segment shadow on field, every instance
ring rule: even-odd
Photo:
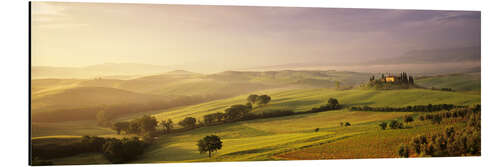
[[[349,107],[352,106],[362,106],[376,104],[373,102],[365,102],[363,103],[358,103],[344,104],[342,104]]]

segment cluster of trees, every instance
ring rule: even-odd
[[[131,139],[126,138],[120,139],[113,138],[109,139],[106,139],[106,140],[102,146],[102,152],[107,159],[112,163],[120,163],[127,162],[133,160],[139,155],[141,155],[148,144],[138,139],[140,138],[136,137],[135,137]]]
[[[329,98],[329,99],[326,105],[323,105],[317,108],[315,107],[313,108],[309,111],[307,111],[313,113],[317,112],[320,112],[332,110],[341,109],[342,106],[340,105],[338,100],[334,98]]]
[[[401,121],[393,120],[388,123],[386,122],[381,122],[379,125],[383,131],[384,130],[388,127],[392,129],[401,129],[405,128],[404,124]],[[407,124],[414,121],[413,117],[411,116],[405,116],[403,119],[403,121],[407,123]]]
[[[437,111],[446,110],[450,111],[451,109],[460,108],[465,108],[468,106],[459,106],[451,104],[429,104],[427,105],[418,105],[403,107],[374,107],[368,106],[358,107],[354,106],[349,108],[352,111],[371,111],[390,112],[432,112]]]
[[[150,136],[155,135],[157,126],[158,126],[158,122],[155,117],[147,115],[144,115],[144,116],[133,120],[129,122],[117,122],[112,124],[112,129],[116,131],[118,135],[124,132],[127,134],[131,134],[146,135]]]
[[[255,95],[253,94],[248,96],[247,101],[248,99],[248,104],[239,104],[233,105],[228,108],[223,112],[219,112],[215,113],[207,114],[203,116],[203,121],[197,119],[193,117],[187,117],[180,121],[178,124],[183,127],[184,130],[187,130],[199,127],[206,126],[217,125],[225,123],[247,120],[259,119],[292,115],[297,114],[311,113],[331,110],[340,109],[341,107],[338,100],[334,98],[329,99],[326,105],[323,105],[318,108],[314,108],[309,111],[300,113],[293,112],[292,110],[275,110],[265,111],[258,113],[252,113],[253,106],[257,105],[258,106],[266,104],[270,102],[271,98],[267,95]],[[170,128],[164,128],[167,129],[172,129]]]
[[[103,153],[106,158],[112,163],[121,163],[130,161],[135,159],[137,156],[142,154],[144,150],[148,145],[148,144],[140,140],[137,136],[131,139],[127,138],[120,139],[112,138],[105,138],[93,136],[84,136],[81,141],[81,145],[87,149],[86,152],[96,152]]]
[[[399,76],[386,76],[382,73],[380,79],[375,79],[375,75],[370,77],[370,81],[368,84],[369,87],[373,87],[379,89],[407,89],[415,86],[414,80],[413,76],[408,75],[406,72],[402,72]]]
[[[32,164],[50,164],[50,161],[46,161],[47,159],[51,159],[64,157],[71,156],[83,153],[103,153],[108,160],[113,163],[121,163],[129,161],[135,159],[137,156],[142,154],[144,149],[150,144],[143,141],[136,137],[131,139],[125,138],[121,139],[111,138],[105,138],[93,136],[84,136],[80,139],[77,139],[63,142],[59,141],[52,143],[40,145],[35,146],[32,150],[32,155],[37,160]]]
[[[261,105],[267,104],[271,101],[271,97],[267,95],[259,95],[261,96],[253,94],[252,94],[247,97],[248,104],[249,102],[252,105],[260,106]]]
[[[399,76],[391,76],[394,77],[394,81],[393,83],[397,84],[401,84],[414,85],[414,80],[413,76],[408,75],[406,72],[401,72]],[[388,77],[383,74],[381,74],[380,80],[376,80],[374,75],[370,77],[370,82],[374,82],[372,83],[378,82],[382,82],[386,83],[388,82],[386,78]]]
[[[413,137],[409,145],[402,144],[399,148],[398,151],[399,156],[404,157],[408,157],[412,152],[416,154],[416,156],[436,156],[440,157],[447,156],[479,155],[481,154],[481,122],[480,105],[473,108],[463,109],[455,112],[456,116],[451,115],[447,117],[442,115],[439,117],[452,119],[453,118],[459,118],[466,122],[466,127],[459,130],[455,127],[448,127],[441,133],[429,135],[421,135]]]
[[[480,112],[481,108],[481,106],[479,105],[477,105],[471,108],[460,108],[452,110],[453,111],[438,113],[422,115],[418,119],[422,121],[426,120],[430,120],[435,124],[440,124],[443,119],[454,118],[466,118],[470,115]]]
[[[81,143],[81,139],[60,139],[56,138],[54,139],[44,139],[32,140],[31,147],[32,152],[31,155],[34,159],[36,159],[38,163],[44,164],[44,160],[76,155],[82,153],[90,152],[87,146],[86,146]]]

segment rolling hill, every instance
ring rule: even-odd
[[[433,76],[429,76],[416,78],[415,83],[421,86],[427,87],[430,88],[432,87],[437,88],[452,88],[453,90],[464,91],[480,91],[481,89],[481,77],[480,73],[463,73],[459,74],[453,74]]]
[[[413,135],[443,131],[449,124],[435,125],[425,122],[417,122],[410,124],[411,129],[405,129],[381,131],[378,127],[380,121],[399,119],[408,114],[417,115],[421,113],[401,112],[362,112],[343,110],[337,110],[318,113],[296,115],[239,122],[200,128],[193,130],[160,137],[140,158],[132,163],[187,162],[212,161],[237,161],[260,160],[295,159],[307,159],[311,157],[317,159],[349,157],[354,158],[387,157],[396,157],[395,150],[399,143],[410,140]],[[401,107],[399,106],[413,105],[440,104],[444,103],[462,105],[480,104],[481,99],[480,95],[461,92],[450,92],[421,89],[397,90],[368,90],[364,89],[340,90],[322,88],[318,89],[278,90],[271,90],[252,92],[258,94],[269,94],[273,100],[267,105],[257,108],[254,112],[265,110],[269,111],[285,108],[300,112],[326,103],[327,99],[331,97],[338,98],[341,104],[356,106],[361,105]],[[187,116],[191,116],[199,119],[205,114],[216,112],[221,112],[230,105],[245,103],[247,94],[235,97],[207,102],[199,104],[162,111],[154,116],[161,120],[172,119],[176,122]],[[216,153],[214,158],[209,159],[206,155],[199,154],[196,147],[197,140],[209,134],[215,134],[221,137],[224,143],[223,149]],[[78,164],[79,159],[100,156],[95,154],[87,154],[53,160],[60,164]],[[353,127],[340,127],[339,122],[350,122]],[[94,163],[106,163],[106,159],[98,158]],[[320,132],[314,132],[314,128],[319,128]],[[366,138],[374,139],[367,143]],[[339,148],[343,152],[335,152]],[[173,128],[179,128],[176,124]]]
[[[122,115],[126,113],[140,112],[155,109],[166,108],[167,101],[172,100],[161,96],[149,95],[131,92],[119,89],[103,87],[73,87],[75,88],[59,89],[45,92],[34,95],[31,100],[32,121],[65,121],[82,120],[95,119],[96,113],[100,111],[106,111],[111,112],[116,115]]]
[[[207,75],[178,70],[160,74],[127,80],[98,78],[94,79],[33,79],[31,85],[32,96],[31,104],[34,121],[48,120],[55,121],[83,120],[94,119],[96,113],[102,110],[110,110],[119,116],[129,113],[147,112],[156,109],[163,109],[182,105],[186,105],[226,98],[257,91],[273,89],[326,88],[336,87],[338,82],[339,88],[349,88],[367,78],[368,74],[360,73],[329,71],[297,71],[243,72],[229,71],[215,74]],[[80,113],[75,116],[70,113]],[[50,119],[49,114],[54,114]],[[61,118],[69,118],[67,120]]]

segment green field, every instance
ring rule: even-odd
[[[423,77],[419,79],[416,80],[415,83],[421,86],[427,87],[429,88],[433,87],[438,88],[452,88],[453,90],[464,91],[480,91],[481,89],[481,78],[480,73],[467,73],[463,74],[452,74],[448,75],[436,76]]]
[[[411,105],[444,104],[471,105],[476,104],[480,104],[480,95],[457,92],[449,92],[420,89],[394,90],[369,90],[361,89],[345,90],[325,89],[305,89],[281,91],[267,91],[255,92],[258,94],[267,94],[271,96],[272,100],[268,105],[256,108],[254,112],[279,109],[289,109],[298,112],[303,112],[327,103],[328,98],[337,98],[341,104],[349,106],[361,106],[365,105],[374,106],[380,106],[401,107]],[[171,119],[175,122],[189,116],[191,117],[200,118],[209,113],[222,112],[231,105],[238,104],[245,104],[247,95],[242,95],[232,98],[213,101],[181,108],[167,110],[154,116],[161,120]]]
[[[445,125],[435,126],[427,122],[417,122],[410,124],[414,128],[382,131],[378,128],[379,121],[398,119],[413,113],[401,112],[355,112],[344,109],[333,111],[245,121],[200,128],[185,132],[160,137],[145,153],[132,163],[179,162],[208,161],[236,161],[290,159],[320,159],[345,158],[395,157],[394,149],[400,143],[408,140],[416,134],[431,133],[443,129]],[[327,99],[331,97],[336,98],[343,104],[347,106],[363,106],[361,105],[399,107],[408,105],[447,104],[467,105],[480,104],[481,100],[480,95],[462,92],[450,92],[421,89],[395,90],[369,90],[365,89],[339,90],[323,88],[319,89],[275,90],[254,92],[258,94],[268,94],[273,98],[269,104],[257,108],[252,112],[270,111],[277,109],[290,109],[296,112],[302,112],[326,103]],[[245,104],[247,95],[242,95],[236,97],[212,101],[200,104],[166,110],[155,111],[154,116],[161,120],[172,119],[176,122],[188,116],[199,118],[208,113],[223,112],[228,106],[236,104]],[[214,133],[223,139],[223,148],[216,153],[210,160],[207,155],[197,152],[196,142],[203,137]],[[88,163],[101,163],[106,161],[101,156],[93,154],[84,154],[76,156],[53,160],[58,164],[78,164],[83,159]],[[92,135],[115,136],[110,129],[101,131],[94,127],[93,131],[89,131]],[[340,127],[340,122],[350,122],[352,127]],[[314,128],[320,128],[320,132],[314,132]],[[373,139],[369,143],[365,142],[367,138]]]

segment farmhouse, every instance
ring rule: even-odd
[[[395,82],[397,78],[396,76],[389,76],[385,77],[385,82]]]

